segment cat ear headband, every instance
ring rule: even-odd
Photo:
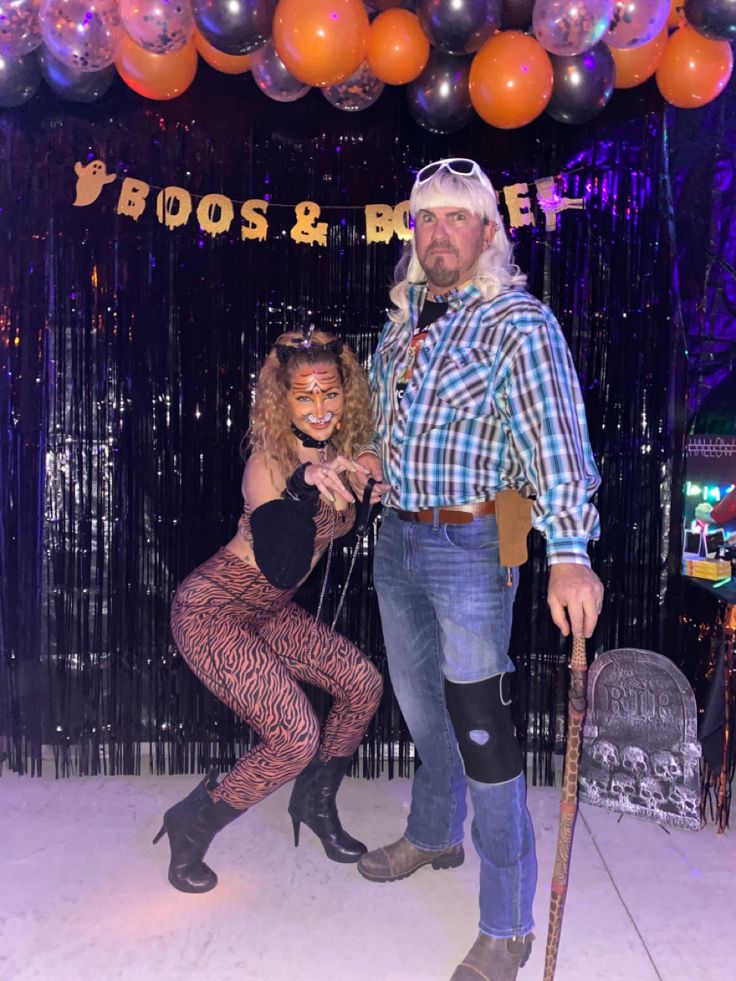
[[[339,360],[343,347],[343,341],[338,338],[323,344],[313,341],[313,334],[316,326],[312,323],[308,328],[303,328],[303,339],[296,342],[284,344],[276,343],[276,355],[280,364],[285,366],[296,355],[307,352],[311,355],[311,359],[322,354],[330,355]]]

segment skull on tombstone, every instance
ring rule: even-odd
[[[700,767],[700,760],[702,751],[699,743],[684,742],[678,747],[683,761],[683,767],[685,782],[689,782],[690,778],[697,780]]]
[[[640,782],[639,795],[644,801],[646,805],[649,809],[660,809],[666,798],[664,791],[664,787],[661,781],[653,777],[644,777]]]
[[[650,763],[653,775],[663,781],[675,782],[683,777],[683,769],[682,764],[679,758],[669,751],[657,751],[650,754]]]
[[[615,744],[606,739],[599,738],[593,743],[591,754],[594,760],[605,769],[609,771],[613,770],[620,765],[620,756],[619,751]]]
[[[699,802],[696,793],[691,789],[685,786],[679,785],[674,785],[670,791],[669,800],[675,805],[678,812],[683,816],[694,817],[698,816],[699,812]]]
[[[612,774],[610,791],[612,796],[620,800],[632,797],[636,792],[636,785],[634,780],[630,773],[623,771],[617,771]]]
[[[580,774],[580,781],[581,795],[591,803],[600,803],[604,798],[608,784],[608,780],[603,780],[593,775]]]
[[[639,780],[649,773],[648,755],[639,747],[631,745],[624,748],[622,759],[622,764],[623,768]]]

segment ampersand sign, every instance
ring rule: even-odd
[[[327,222],[317,222],[322,210],[319,205],[310,201],[305,201],[298,204],[295,208],[296,221],[290,232],[291,239],[299,244],[317,244],[321,246],[327,246]]]

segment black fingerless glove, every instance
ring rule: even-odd
[[[259,569],[272,585],[285,590],[291,589],[307,575],[313,558],[316,529],[314,518],[319,506],[319,492],[317,488],[304,482],[304,470],[306,465],[302,465],[288,478],[282,498],[266,502],[251,513],[250,522],[254,556]]]
[[[304,463],[297,467],[291,475],[287,478],[282,498],[294,501],[308,501],[312,499],[316,500],[319,494],[318,488],[314,485],[307,484],[305,480],[305,472],[306,468],[309,464]]]

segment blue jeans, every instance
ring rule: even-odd
[[[413,781],[411,807],[405,835],[419,849],[442,850],[462,841],[466,813],[466,790],[469,786],[474,810],[471,838],[480,857],[480,931],[499,938],[529,933],[533,927],[532,910],[537,870],[533,830],[527,807],[524,774],[502,784],[487,784],[466,778],[453,727],[445,705],[444,681],[471,683],[515,669],[508,655],[513,603],[519,574],[514,569],[512,586],[506,585],[506,570],[499,566],[496,517],[480,517],[465,525],[428,525],[401,521],[391,509],[385,509],[375,553],[374,574],[393,688],[421,760]]]

